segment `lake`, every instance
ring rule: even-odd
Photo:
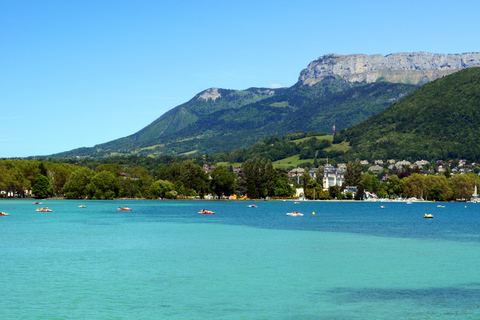
[[[411,204],[390,202],[378,203],[357,202],[305,201],[296,204],[292,201],[95,201],[45,200],[41,206],[48,206],[53,212],[37,212],[32,200],[0,200],[0,210],[11,214],[0,218],[0,319],[480,319],[480,204],[464,203],[443,203],[446,208],[436,208],[437,203],[424,202]],[[202,208],[214,211],[213,215],[197,214]],[[304,216],[292,217],[285,214],[292,211],[302,212]],[[117,211],[118,206],[129,206],[133,211]],[[434,219],[423,219],[425,212],[434,214]],[[255,203],[258,208],[248,208]]]

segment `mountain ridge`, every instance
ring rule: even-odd
[[[307,68],[302,70],[299,77],[299,82],[305,85],[313,85],[324,77],[333,74],[338,75],[350,82],[362,82],[371,83],[382,79],[385,81],[397,83],[397,82],[417,84],[423,84],[434,80],[442,76],[450,74],[465,68],[480,66],[480,53],[446,54],[437,54],[422,52],[416,52],[414,53],[396,53],[383,56],[379,54],[374,55],[358,54],[347,55],[331,54],[325,55],[310,63]]]
[[[336,119],[343,116],[336,108],[336,104],[328,103],[321,98],[337,93],[368,85],[381,87],[383,83],[405,84],[405,87],[385,88],[386,92],[379,93],[382,97],[373,109],[372,105],[376,103],[368,98],[353,95],[342,99],[364,100],[365,105],[351,103],[352,110],[342,110],[350,114],[360,113],[365,115],[345,125],[355,125],[372,115],[370,111],[380,112],[388,106],[385,101],[393,102],[410,93],[422,83],[436,79],[459,68],[480,65],[480,53],[473,53],[458,55],[429,54],[421,53],[404,53],[385,56],[377,55],[343,55],[329,54],[311,62],[307,68],[301,71],[298,81],[294,86],[286,88],[251,88],[244,90],[234,90],[215,88],[209,88],[197,94],[190,100],[168,111],[144,128],[131,135],[88,148],[81,148],[57,154],[51,157],[85,156],[104,157],[122,154],[126,155],[135,154],[145,155],[152,154],[189,154],[218,152],[220,146],[231,150],[243,147],[265,138],[270,134],[278,134],[299,131],[325,131],[326,126],[330,127]],[[303,107],[311,117],[322,119],[315,114],[320,111],[330,113],[330,117],[317,121],[318,128],[307,127],[308,121],[300,121]],[[367,90],[359,90],[356,95],[369,94]],[[348,101],[337,101],[338,105],[348,106]],[[339,122],[337,126],[338,131],[346,128]],[[329,104],[329,111],[322,107],[322,103]],[[370,112],[363,112],[362,108],[369,108]],[[289,121],[289,117],[296,118],[296,122]],[[279,124],[289,129],[278,128]],[[398,68],[389,70],[390,66]]]

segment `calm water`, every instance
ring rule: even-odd
[[[380,203],[328,202],[257,202],[258,208],[247,208],[252,202],[73,201],[45,200],[43,205],[54,210],[50,213],[37,213],[31,200],[0,200],[0,210],[9,213],[9,217],[0,217],[0,319],[480,319],[480,204],[446,203],[444,208],[437,208],[435,203],[385,203],[386,209],[380,209]],[[215,211],[216,215],[198,215],[198,211],[205,208]],[[304,213],[304,217],[290,217],[285,214],[293,210]],[[117,206],[132,207],[132,212],[117,212]],[[425,212],[434,213],[434,219],[422,219]],[[82,202],[87,208],[77,208]]]

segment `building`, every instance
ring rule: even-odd
[[[323,189],[327,189],[332,186],[339,185],[337,186],[342,186],[344,183],[344,176],[342,171],[333,167],[332,165],[326,164],[324,167]]]
[[[368,169],[368,171],[383,171],[384,168],[382,166],[378,165],[372,165],[374,166],[370,166]]]
[[[323,189],[325,190],[332,186],[339,185],[337,186],[342,186],[344,182],[344,178],[343,171],[340,170],[333,167],[332,165],[326,164],[324,168]],[[316,173],[317,173],[318,168],[314,168],[309,171],[309,173],[312,179],[316,179],[317,175]]]

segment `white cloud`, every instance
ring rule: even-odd
[[[269,87],[272,88],[276,89],[277,88],[283,88],[284,86],[282,85],[270,82],[268,82]]]

